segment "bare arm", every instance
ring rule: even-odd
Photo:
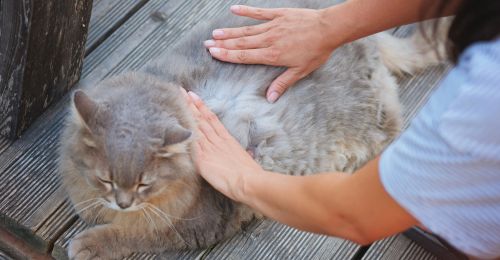
[[[191,93],[191,108],[198,121],[198,136],[194,146],[196,161],[200,174],[213,186],[218,190],[234,200],[245,203],[267,216],[286,224],[304,230],[342,237],[364,244],[406,229],[417,223],[415,219],[396,203],[385,191],[378,177],[378,159],[373,160],[353,175],[349,175],[341,173],[327,173],[304,177],[290,176],[264,171],[226,130],[217,118],[202,102],[197,96]]]
[[[378,175],[378,158],[371,161],[353,175],[338,173],[327,173],[303,177],[290,176],[274,173],[268,173],[260,175],[248,175],[245,181],[245,188],[240,200],[261,212],[265,215],[286,224],[303,230],[346,238],[362,244],[366,244],[390,235],[395,234],[414,225],[418,222],[394,201],[383,188]]]
[[[267,92],[267,97],[270,102],[274,102],[287,88],[319,67],[327,60],[333,50],[343,44],[393,27],[418,21],[424,19],[435,18],[435,10],[441,1],[423,0],[411,0],[407,1],[389,0],[351,0],[335,6],[320,10],[287,8],[269,9],[241,6],[231,6],[233,14],[268,21],[262,24],[238,28],[226,28],[214,30],[213,35],[214,40],[207,40],[205,43],[213,57],[227,62],[253,64],[263,64],[289,67],[284,73],[274,80]],[[441,15],[449,15],[455,12],[460,0],[454,0]]]
[[[425,0],[400,1],[394,0],[351,0],[336,6],[331,7],[323,10],[325,22],[331,25],[327,33],[329,38],[333,38],[340,33],[342,39],[340,43],[345,43],[379,32],[398,26],[433,18],[437,15],[447,16],[453,14],[461,1],[457,0],[452,1],[445,9],[442,13],[437,14],[436,11],[441,1]]]

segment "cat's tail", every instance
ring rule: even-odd
[[[414,32],[410,37],[404,38],[399,38],[385,32],[374,35],[376,38],[378,48],[381,54],[381,59],[390,71],[398,74],[407,73],[412,74],[426,67],[439,64],[446,59],[446,45],[448,30],[453,18],[441,18],[436,25],[435,20],[426,21],[416,27]]]

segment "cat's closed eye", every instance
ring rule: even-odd
[[[113,182],[111,180],[107,180],[100,177],[97,177],[97,178],[99,181],[100,182],[108,189],[112,189],[113,187]]]
[[[145,191],[150,188],[152,184],[150,183],[141,183],[137,185],[137,192],[141,193]]]

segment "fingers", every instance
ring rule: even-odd
[[[230,135],[229,134],[218,118],[202,101],[194,92],[188,92],[191,98],[199,113],[200,118],[199,123],[199,127],[203,132],[211,141],[216,142],[215,135],[219,137],[226,138]]]
[[[282,9],[276,8],[272,9],[264,8],[259,8],[242,5],[234,5],[230,7],[230,9],[234,14],[260,20],[271,20],[281,15],[282,13]]]
[[[266,94],[268,102],[273,103],[291,86],[301,79],[303,77],[303,73],[299,72],[298,70],[293,68],[289,68],[283,73],[279,76],[273,81],[268,89]]]
[[[220,40],[208,40],[204,42],[205,47],[217,47],[221,48],[234,50],[253,49],[267,48],[271,45],[271,41],[269,40],[267,35],[263,34],[258,34],[260,35],[256,35],[236,38],[234,39]]]
[[[246,36],[250,36],[260,34],[268,31],[270,28],[269,24],[265,23],[264,23],[256,25],[240,27],[238,28],[229,28],[217,29],[212,32],[212,35],[214,39],[218,40],[222,40],[242,37]]]
[[[277,53],[270,50],[270,48],[259,49],[237,50],[229,50],[217,47],[209,48],[210,54],[215,58],[224,61],[233,63],[252,64],[258,64],[275,65],[278,59]]]

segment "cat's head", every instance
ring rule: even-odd
[[[173,89],[169,88],[160,93],[162,97],[145,94],[139,90],[130,100],[130,92],[128,97],[120,97],[120,92],[111,98],[102,98],[88,95],[82,91],[76,91],[73,100],[73,124],[76,129],[71,145],[72,156],[79,174],[85,178],[87,185],[91,186],[93,194],[108,208],[119,211],[133,211],[141,209],[148,203],[155,205],[155,200],[167,200],[169,196],[174,196],[182,191],[190,180],[197,178],[195,172],[190,153],[193,126],[188,119],[184,118],[186,107],[182,107],[185,102],[177,100],[183,96],[171,97]]]

